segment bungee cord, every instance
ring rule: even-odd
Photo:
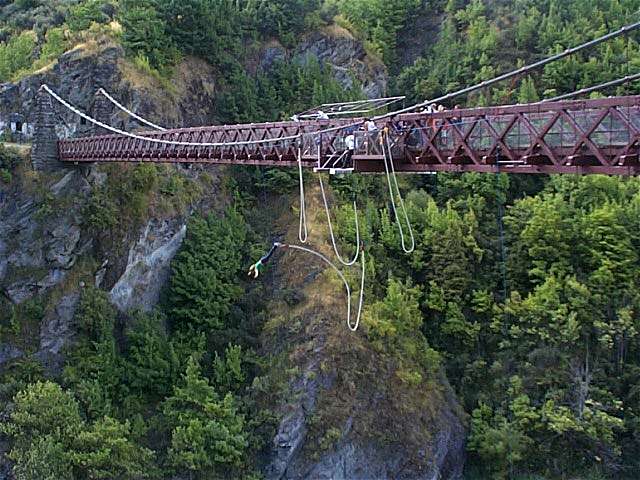
[[[308,232],[306,210],[306,204],[305,197],[303,173],[302,168],[302,154],[301,149],[299,146],[298,151],[297,159],[299,176],[299,187],[300,203],[299,226],[298,236],[299,240],[302,244],[306,244],[308,237]]]
[[[344,275],[337,266],[333,263],[324,255],[307,247],[296,245],[277,243],[274,245],[281,247],[290,248],[308,253],[318,257],[334,269],[342,281],[345,287],[347,299],[347,327],[353,332],[358,330],[360,322],[364,296],[365,268],[365,257],[364,248],[361,252],[361,281],[358,308],[355,323],[352,324],[351,317],[351,290],[349,284]]]
[[[415,239],[410,222],[399,187],[393,161],[391,148],[388,137],[387,132],[383,130],[381,140],[386,177],[393,211],[400,235],[402,249],[407,254],[412,253],[415,249]],[[392,179],[396,190],[399,202],[408,230],[411,241],[411,246],[407,248],[405,238],[404,230],[400,218],[395,200],[395,194],[392,185]]]
[[[318,177],[322,196],[332,244],[337,259],[345,266],[353,266],[359,257],[360,247],[360,235],[357,205],[355,199],[353,202],[355,220],[356,238],[356,250],[354,256],[351,260],[344,260],[338,251],[337,244],[333,229],[330,211],[323,183],[322,177],[319,173]]]
[[[156,124],[142,117],[128,109],[112,97],[104,88],[99,88],[98,93],[104,96],[108,100],[121,110],[137,120],[142,123],[156,130],[161,131],[167,131],[167,129]]]

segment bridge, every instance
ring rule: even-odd
[[[354,131],[353,167],[355,172],[372,173],[384,171],[383,132],[388,132],[389,146],[396,171],[410,173],[445,172],[494,172],[547,174],[560,173],[634,175],[640,173],[640,95],[604,99],[550,102],[482,108],[458,109],[435,113],[405,113],[378,122],[375,132]],[[296,167],[299,155],[303,167],[321,169],[333,166],[346,150],[345,138],[363,119],[333,119],[216,126],[141,132],[134,137],[115,134],[60,140],[57,145],[57,156],[62,162],[76,164],[100,162],[153,162],[254,165]]]
[[[375,117],[375,129],[366,131],[362,128],[364,119],[325,119],[173,129],[166,130],[127,110],[102,90],[94,103],[94,117],[90,117],[60,97],[45,84],[38,94],[38,116],[32,157],[35,166],[105,162],[152,162],[257,165],[291,167],[297,165],[323,171],[341,165],[347,157],[355,172],[368,173],[383,172],[394,166],[396,172],[415,173],[444,172],[490,172],[552,174],[556,173],[634,175],[640,173],[640,95],[573,101],[563,99],[640,79],[640,73],[541,102],[481,108],[456,109],[434,113],[415,113],[430,103],[441,103],[516,77],[640,28],[640,21],[534,63],[433,100]],[[96,126],[92,137],[58,140],[55,133],[55,117],[52,99]],[[109,125],[109,106],[105,104],[105,98],[154,130],[136,133],[121,131]]]

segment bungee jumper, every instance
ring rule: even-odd
[[[278,247],[282,247],[286,248],[287,245],[278,242],[274,242],[270,250],[263,256],[254,264],[249,268],[248,275],[250,277],[253,273],[253,278],[256,279],[258,278],[259,274],[263,272],[266,264],[267,264],[271,257]]]

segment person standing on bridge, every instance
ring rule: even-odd
[[[367,133],[366,137],[367,145],[371,145],[371,151],[376,143],[377,138],[378,134],[378,128],[374,121],[370,118],[365,118],[364,127]]]
[[[352,165],[352,158],[354,154],[355,148],[355,136],[354,132],[351,128],[347,133],[348,133],[345,139],[346,154],[344,159],[343,166],[346,168],[350,168]]]

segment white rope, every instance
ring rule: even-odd
[[[157,130],[162,131],[166,131],[167,129],[163,127],[159,126],[144,118],[131,111],[121,104],[102,88],[98,89],[98,93],[103,95],[106,98],[118,108],[126,113],[140,122]]]
[[[406,253],[412,253],[415,249],[415,240],[411,226],[401,193],[398,184],[390,146],[387,133],[383,130],[382,135],[383,142],[382,143],[383,157],[387,181],[394,215],[400,235],[402,249]],[[405,237],[395,200],[395,196],[390,178],[393,178],[400,206],[407,225],[411,241],[411,247],[406,248]],[[389,167],[388,162],[391,164],[391,174]]]
[[[339,276],[345,286],[347,298],[347,325],[350,330],[354,332],[358,329],[360,321],[363,303],[364,293],[365,267],[365,258],[364,251],[361,252],[361,262],[362,266],[361,279],[361,284],[358,309],[355,324],[352,325],[351,320],[351,290],[347,281],[340,269],[322,254],[308,248],[302,246],[286,244],[276,243],[277,246],[282,247],[287,247],[309,253],[321,259],[333,268]]]
[[[232,142],[202,142],[204,143],[194,142],[176,141],[164,140],[151,137],[147,137],[127,132],[108,125],[93,118],[78,109],[63,99],[52,90],[45,84],[40,87],[65,107],[77,115],[94,124],[104,129],[117,134],[144,141],[161,144],[181,146],[186,146],[219,147],[249,145],[277,143],[281,141],[295,140],[301,137],[301,134],[284,137],[263,139],[261,140],[251,140]],[[171,134],[171,131],[166,132]]]
[[[350,261],[345,261],[341,256],[338,250],[332,224],[330,212],[322,178],[322,177],[319,173],[318,177],[328,223],[330,236],[334,251],[336,256],[341,263],[346,266],[353,266],[359,257],[360,247],[360,236],[357,205],[354,199],[353,203],[355,219],[356,237],[356,251],[354,256]]]
[[[304,187],[303,173],[302,168],[302,163],[301,156],[302,158],[301,148],[299,148],[298,151],[297,159],[299,175],[300,206],[299,227],[298,238],[301,243],[306,244],[308,237],[308,233],[306,211],[306,207]]]
[[[349,318],[348,321],[348,326],[350,330],[354,332],[358,329],[360,321],[362,308],[363,304],[364,294],[365,272],[365,258],[364,249],[361,252],[361,281],[359,299],[358,311],[355,325],[352,328],[351,323]]]

